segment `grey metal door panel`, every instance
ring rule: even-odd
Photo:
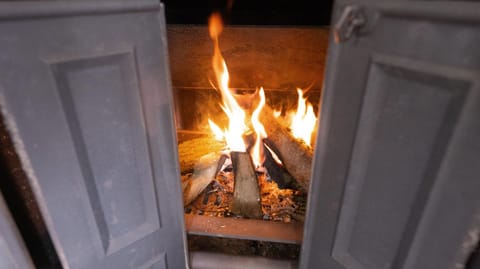
[[[23,165],[29,177],[56,249],[65,268],[182,268],[186,266],[184,225],[172,109],[172,97],[167,59],[163,8],[156,0],[119,1],[52,3],[0,3],[0,33],[0,103],[4,117]]]
[[[480,113],[480,12],[480,4],[457,2],[403,2],[349,1],[348,4],[359,4],[367,18],[367,24],[350,39],[342,43],[330,45],[321,121],[317,145],[304,242],[302,249],[301,268],[358,269],[397,268],[424,269],[461,268],[469,251],[475,246],[479,233],[480,193],[480,122],[477,117]],[[337,1],[332,25],[336,22],[347,2]]]
[[[1,193],[0,194],[0,269],[33,269],[34,267],[31,260],[27,250],[24,244],[23,245],[23,240],[18,232],[16,225],[9,211]]]

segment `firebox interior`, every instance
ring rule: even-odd
[[[308,104],[312,105],[314,113],[318,117],[328,38],[328,27],[275,27],[231,26],[225,28],[219,39],[220,48],[228,68],[230,79],[229,88],[240,98],[257,95],[260,87],[265,89],[266,106],[278,112],[280,122],[299,106],[297,88],[302,89]],[[208,246],[209,249],[221,249],[218,245],[229,244],[231,239],[246,239],[249,245],[259,242],[287,244],[288,256],[297,257],[302,237],[308,188],[303,189],[294,183],[287,185],[271,177],[276,174],[258,168],[255,172],[260,190],[262,213],[254,219],[233,213],[231,207],[234,194],[234,168],[226,162],[221,169],[202,170],[202,175],[213,176],[201,190],[195,190],[194,198],[190,197],[185,201],[185,215],[191,250]],[[193,168],[203,156],[221,148],[214,138],[208,121],[211,120],[223,128],[228,125],[228,116],[222,110],[222,95],[218,88],[212,68],[213,45],[206,26],[178,25],[169,25],[168,30],[170,64],[175,103],[175,114],[180,160],[184,190],[196,173]],[[201,240],[202,236],[208,236],[207,244]],[[218,242],[217,247],[211,247],[212,242]],[[267,249],[279,249],[278,245]],[[253,254],[247,251],[237,254]],[[212,240],[212,236],[218,238],[225,238]],[[192,158],[194,164],[188,164]],[[267,256],[276,254],[263,253]]]

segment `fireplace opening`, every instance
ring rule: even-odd
[[[257,254],[270,257],[278,256],[274,250],[283,249],[283,254],[295,259],[298,255],[303,233],[309,183],[316,133],[320,123],[319,110],[328,35],[328,27],[294,26],[223,26],[219,13],[209,18],[209,25],[171,25],[167,26],[172,80],[174,93],[179,156],[186,223],[190,249],[215,249],[224,244],[243,245],[245,250],[235,254]],[[242,243],[231,243],[236,239],[243,239]]]

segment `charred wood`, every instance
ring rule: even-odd
[[[184,203],[185,207],[192,202],[214,179],[216,175],[220,169],[226,158],[227,157],[218,153],[210,153],[200,158],[196,164],[194,170],[192,177],[183,182],[182,183]]]
[[[286,169],[293,177],[296,180],[303,190],[308,190],[311,173],[311,166],[313,153],[312,149],[301,141],[292,136],[288,129],[279,122],[273,115],[272,109],[266,106],[260,116],[260,119],[263,124],[268,135],[268,139],[264,139],[264,143],[272,149],[276,153],[283,163],[283,164]]]
[[[265,160],[264,165],[270,177],[273,181],[277,183],[278,187],[281,189],[287,189],[285,188],[294,189],[300,188],[295,180],[281,164],[277,163],[272,154],[264,145]]]

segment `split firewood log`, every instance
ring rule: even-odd
[[[232,213],[240,215],[249,218],[261,218],[263,214],[262,212],[259,186],[254,166],[249,153],[243,152],[230,152],[234,175],[234,195],[231,209]]]
[[[278,163],[277,162],[268,148],[264,144],[264,148],[265,158],[264,165],[270,177],[273,181],[277,183],[278,188],[283,189],[297,189],[301,188],[293,177],[289,173],[285,168],[285,167]]]
[[[193,175],[182,183],[184,203],[184,207],[189,204],[215,179],[216,175],[222,166],[227,156],[221,154],[218,152],[213,152],[203,156],[199,159],[195,165]]]
[[[205,136],[197,138],[185,141],[179,144],[178,148],[181,174],[192,172],[194,169],[195,165],[201,157],[213,152],[219,152],[226,147],[224,143],[216,140],[211,136]]]
[[[273,111],[270,107],[265,106],[260,116],[260,120],[263,124],[268,135],[268,138],[264,139],[264,143],[272,149],[281,160],[286,169],[298,183],[303,190],[308,190],[309,183],[310,181],[313,150],[303,142],[293,136],[286,127],[281,124],[273,115]]]

